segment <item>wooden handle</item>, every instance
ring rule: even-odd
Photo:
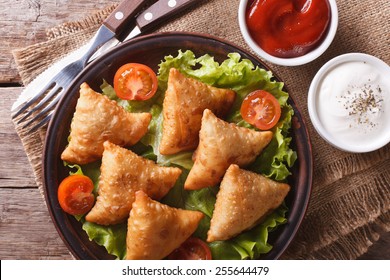
[[[198,0],[160,0],[154,4],[140,14],[137,18],[137,24],[139,28],[143,31],[163,22],[167,18],[171,16],[175,15],[181,11],[186,8],[191,4],[195,3]]]
[[[125,0],[120,3],[114,11],[108,16],[103,23],[104,25],[117,35],[120,35],[127,25],[130,22],[134,20],[136,16],[148,2],[147,0]]]

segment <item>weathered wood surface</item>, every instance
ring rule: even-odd
[[[18,1],[12,0],[0,0],[0,36],[1,40],[0,47],[0,83],[17,83],[21,81],[18,75],[16,65],[13,59],[12,50],[45,41],[47,29],[63,23],[66,21],[74,21],[79,20],[89,14],[97,11],[111,4],[120,1],[98,0],[55,0],[22,0]]]
[[[23,88],[20,87],[0,87],[0,192],[0,259],[72,259],[71,255],[58,234],[52,222],[43,198],[36,185],[32,169],[25,154],[20,140],[14,129],[10,115],[10,108]]]
[[[52,222],[40,193],[37,188],[16,189],[4,188],[0,188],[1,205],[0,206],[0,259],[4,260],[7,259],[25,260],[32,259],[73,259],[57,232]]]
[[[29,164],[21,143],[14,129],[10,116],[10,108],[23,88],[17,87],[10,88],[0,87],[0,131],[1,135],[0,142],[0,259],[70,259],[72,258],[57,232],[51,220],[43,198],[40,193],[34,181],[32,170]],[[361,259],[390,259],[390,233],[384,235],[379,241],[372,246],[366,254],[361,257]]]
[[[18,95],[21,91],[21,88],[0,88],[1,95],[0,96],[0,133],[1,137],[0,144],[0,187],[5,188],[21,188],[32,187],[36,188],[35,180],[33,174],[33,172],[23,148],[22,144],[15,131],[11,118],[10,108]]]

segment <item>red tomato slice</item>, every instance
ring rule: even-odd
[[[118,97],[122,99],[129,100],[147,100],[154,96],[157,90],[158,86],[157,76],[152,69],[145,65],[136,63],[129,63],[120,67],[117,71],[114,77],[114,89]]]
[[[255,126],[261,130],[268,130],[275,126],[279,120],[281,115],[281,108],[279,103],[277,99],[270,93],[266,91],[262,90],[257,90],[247,95],[247,96],[242,103],[240,111],[242,116],[244,120],[250,124]]]
[[[58,189],[58,198],[61,208],[66,212],[72,215],[79,215],[87,213],[92,207],[95,199],[92,193],[94,186],[92,181],[89,177],[82,175],[72,175],[65,178],[61,183]]]
[[[185,241],[181,246],[173,251],[167,258],[171,260],[211,260],[212,258],[211,252],[210,249],[207,244],[200,239],[195,237],[191,237]]]

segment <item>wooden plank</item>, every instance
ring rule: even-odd
[[[26,187],[36,187],[35,181],[32,169],[25,153],[21,142],[15,130],[12,122],[10,109],[22,90],[22,87],[0,87],[0,156],[0,188],[7,187],[23,188]]]
[[[20,82],[20,78],[18,75],[17,68],[12,55],[12,50],[45,41],[47,29],[58,25],[68,21],[74,21],[79,20],[109,5],[119,1],[97,0],[59,0],[55,1],[49,0],[24,0],[20,1],[8,0],[0,0],[0,37],[2,42],[0,45],[0,83],[11,83]]]
[[[12,189],[0,188],[0,259],[4,260],[11,259],[22,259],[26,260],[39,259],[73,259],[53,225],[43,198],[37,189]]]
[[[0,132],[1,136],[0,145],[0,259],[4,260],[9,259],[73,259],[57,232],[52,222],[43,198],[36,185],[33,173],[19,138],[14,129],[10,114],[10,108],[21,92],[24,89],[20,87],[0,87]]]

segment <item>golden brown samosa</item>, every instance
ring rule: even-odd
[[[208,242],[220,240],[227,240],[254,226],[264,218],[268,214],[281,205],[290,189],[290,185],[274,181],[259,174],[241,169],[236,165],[232,164],[228,169],[221,183],[216,202],[207,237]]]
[[[87,215],[85,220],[103,225],[116,224],[122,222],[127,219],[135,198],[135,191],[142,190],[154,199],[158,200],[165,196],[175,183],[181,173],[181,169],[174,167],[163,167],[159,166],[153,161],[142,157],[125,148],[120,147],[107,141],[104,144],[104,151],[102,159],[101,172],[97,199],[95,205]]]
[[[185,189],[190,190],[194,190],[214,186],[220,183],[226,171],[231,164],[236,164],[243,167],[253,162],[256,158],[267,145],[271,141],[273,133],[270,131],[256,131],[251,129],[240,127],[235,124],[226,122],[216,117],[210,110],[206,109],[203,114],[199,145],[194,154],[194,164],[185,182]]]
[[[169,73],[168,86],[165,95],[163,105],[163,127],[161,143],[159,149],[161,154],[167,155],[176,153],[181,151],[192,150],[197,147],[199,140],[199,133],[203,111],[207,108],[214,112],[218,117],[224,117],[230,109],[235,99],[235,92],[229,89],[220,89],[203,83],[192,78],[186,77],[175,68],[171,68]]]
[[[178,247],[193,234],[204,215],[198,211],[185,210],[167,206],[151,199],[143,191],[138,191],[128,220],[128,227],[126,243],[127,254],[125,258],[133,260],[146,259],[152,260],[162,259],[168,255]]]
[[[103,151],[103,145],[104,141],[108,140],[113,143],[122,146],[130,146],[136,143],[146,134],[151,117],[151,113],[129,113],[121,107],[114,101],[103,95],[96,92],[89,87],[87,83],[83,83],[80,87],[80,95],[71,125],[70,140],[69,144],[63,152],[61,156],[62,160],[73,163],[82,164],[90,163],[102,157]]]

